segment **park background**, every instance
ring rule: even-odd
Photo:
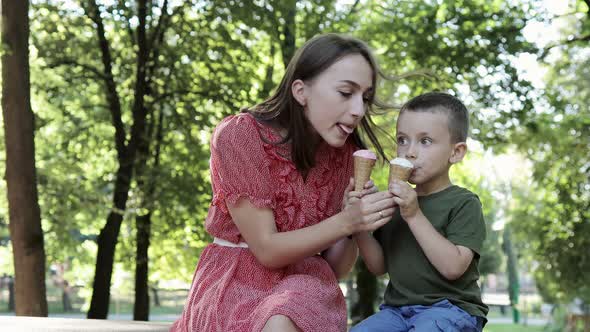
[[[380,80],[378,98],[397,106],[411,97],[430,90],[450,91],[464,100],[471,112],[471,136],[467,158],[451,172],[454,182],[480,194],[489,231],[480,265],[485,300],[493,306],[487,331],[563,331],[568,317],[589,316],[590,288],[590,0],[445,0],[411,1],[331,0],[179,1],[175,0],[99,1],[93,0],[29,1],[28,22],[6,14],[20,1],[2,0],[2,71],[3,129],[0,133],[0,175],[8,169],[30,169],[33,175],[18,186],[33,188],[27,198],[9,202],[13,173],[7,172],[0,186],[0,218],[0,315],[29,314],[53,316],[171,321],[180,314],[201,250],[212,240],[203,229],[211,192],[208,170],[210,134],[219,120],[267,97],[278,83],[292,54],[306,40],[321,32],[342,32],[364,39],[376,53],[381,69],[391,80]],[[351,323],[374,312],[386,281],[370,276],[361,261],[342,285],[348,299]],[[8,21],[28,32],[28,68],[13,67],[15,50],[6,44]],[[35,144],[25,159],[8,152],[27,150],[7,129],[19,126],[14,113],[29,114],[29,102],[34,126],[18,127],[17,133]],[[385,131],[380,137],[390,156],[395,155],[392,135],[397,112],[390,109],[374,119]],[[30,77],[30,96],[26,95],[22,110],[7,109],[17,82],[13,77]],[[384,186],[388,170],[380,165],[373,174],[378,186]],[[24,262],[24,249],[37,258],[36,271]],[[32,216],[10,226],[12,214]],[[18,288],[18,279],[35,287]]]

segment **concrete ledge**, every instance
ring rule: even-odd
[[[0,316],[0,330],[3,332],[41,332],[45,331],[76,332],[86,332],[90,331],[97,332],[129,332],[140,331],[161,332],[168,331],[173,323],[160,323],[150,322],[128,321],[100,320],[88,319],[54,318],[36,317],[14,316]]]

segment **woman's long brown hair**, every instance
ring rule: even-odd
[[[296,80],[308,81],[312,80],[340,59],[348,55],[359,54],[366,59],[372,70],[372,82],[373,92],[368,98],[367,111],[361,122],[361,126],[377,152],[386,160],[383,149],[376,136],[373,129],[375,125],[371,119],[372,105],[384,106],[375,99],[375,91],[377,84],[377,76],[380,72],[374,57],[366,44],[360,40],[352,37],[331,33],[317,36],[311,39],[297,51],[287,67],[285,75],[273,95],[261,103],[242,111],[251,113],[257,120],[263,123],[286,130],[286,137],[275,144],[291,143],[291,159],[300,173],[305,174],[315,165],[315,150],[311,125],[303,112],[303,108],[294,98],[291,91],[292,83]],[[359,135],[357,128],[352,134],[353,142],[360,148],[367,148]]]

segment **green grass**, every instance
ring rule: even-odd
[[[515,324],[495,324],[489,323],[491,324],[487,324],[483,331],[484,332],[540,332],[544,331],[544,326],[527,326]]]

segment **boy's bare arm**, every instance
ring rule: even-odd
[[[415,216],[406,220],[409,227],[426,256],[433,266],[448,280],[455,280],[461,277],[465,272],[469,266],[474,256],[472,250],[466,247],[454,244],[443,236],[434,228],[420,210]]]
[[[375,238],[368,232],[361,232],[354,235],[354,238],[359,248],[359,252],[369,271],[375,275],[378,276],[382,275],[386,273],[383,250],[381,246]]]
[[[448,280],[455,280],[462,276],[467,269],[472,260],[474,255],[471,249],[466,247],[454,244],[439,233],[432,225],[419,208],[416,191],[404,182],[396,181],[390,186],[390,191],[395,195],[394,199],[399,206],[401,216],[405,220],[424,253],[432,265]]]
[[[340,240],[322,253],[322,255],[332,268],[338,280],[344,278],[351,270],[358,256],[358,249],[355,243],[346,237]]]
[[[364,231],[353,234],[353,238],[357,245],[362,258],[370,272],[378,276],[382,275],[386,273],[384,259],[383,251],[381,246],[370,232]],[[371,197],[377,197],[384,194],[378,192],[377,188],[372,181],[369,181],[362,192],[348,190],[345,192],[343,205],[346,210],[347,205],[364,198],[369,201],[376,200]],[[385,203],[380,205],[384,208],[379,214],[379,218],[389,221],[395,211],[393,204],[393,198],[390,192],[386,192],[387,195],[383,198]],[[352,179],[349,185],[353,184]]]

